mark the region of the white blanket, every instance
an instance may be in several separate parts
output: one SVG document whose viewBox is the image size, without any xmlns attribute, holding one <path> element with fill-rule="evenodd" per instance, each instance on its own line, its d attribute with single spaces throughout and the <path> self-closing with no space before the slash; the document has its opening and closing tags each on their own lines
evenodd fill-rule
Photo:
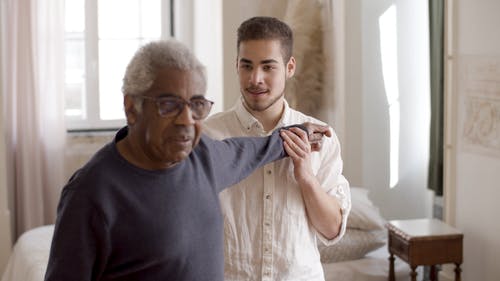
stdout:
<svg viewBox="0 0 500 281">
<path fill-rule="evenodd" d="M 53 225 L 49 225 L 30 230 L 23 234 L 19 238 L 14 247 L 8 263 L 2 278 L 2 281 L 43 281 L 47 265 L 54 226 Z"/>
<path fill-rule="evenodd" d="M 54 225 L 49 225 L 30 230 L 22 235 L 17 241 L 1 281 L 43 281 L 47 265 Z M 386 281 L 389 267 L 387 247 L 384 247 L 370 253 L 365 257 L 361 259 L 327 264 L 323 264 L 326 281 Z M 396 280 L 401 281 L 409 280 L 409 266 L 396 258 L 395 268 L 396 276 Z"/>
<path fill-rule="evenodd" d="M 370 253 L 361 259 L 325 264 L 323 265 L 326 281 L 388 281 L 389 265 L 389 254 L 386 246 L 385 246 Z M 408 265 L 396 257 L 395 266 L 395 275 L 397 281 L 410 281 L 410 269 Z M 418 276 L 421 276 L 419 272 Z"/>
</svg>

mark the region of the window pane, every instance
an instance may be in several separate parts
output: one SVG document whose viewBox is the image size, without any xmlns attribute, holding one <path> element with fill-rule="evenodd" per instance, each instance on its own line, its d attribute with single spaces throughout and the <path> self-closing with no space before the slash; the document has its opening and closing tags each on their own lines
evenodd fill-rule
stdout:
<svg viewBox="0 0 500 281">
<path fill-rule="evenodd" d="M 110 128 L 121 125 L 125 117 L 123 109 L 123 95 L 121 91 L 122 81 L 126 66 L 138 48 L 149 41 L 160 39 L 163 32 L 168 32 L 169 28 L 168 18 L 162 20 L 162 16 L 169 17 L 168 6 L 171 1 L 153 0 L 65 0 L 65 23 L 66 39 L 65 43 L 66 71 L 65 76 L 66 88 L 65 105 L 68 129 L 77 129 Z"/>
<path fill-rule="evenodd" d="M 80 33 L 84 32 L 85 22 L 84 17 L 85 19 L 85 0 L 72 0 L 65 3 L 65 32 L 75 32 Z"/>
<path fill-rule="evenodd" d="M 85 60 L 84 37 L 85 26 L 84 13 L 84 0 L 73 0 L 70 5 L 65 4 L 65 66 L 66 70 L 65 75 L 65 115 L 70 118 L 75 119 L 82 119 L 86 118 L 85 103 Z"/>
<path fill-rule="evenodd" d="M 99 53 L 100 57 L 99 68 L 99 87 L 100 119 L 107 120 L 120 119 L 124 118 L 123 103 L 123 96 L 121 89 L 123 76 L 127 65 L 134 53 L 139 46 L 139 42 L 136 40 L 100 40 L 99 45 Z"/>
<path fill-rule="evenodd" d="M 140 24 L 141 30 L 141 35 L 137 37 L 152 38 L 159 38 L 161 34 L 161 0 L 144 0 L 140 2 L 142 6 L 141 11 L 141 18 L 142 20 Z"/>
<path fill-rule="evenodd" d="M 85 102 L 85 76 L 84 47 L 84 43 L 83 39 L 78 39 L 76 38 L 71 40 L 66 39 L 65 49 L 66 55 L 65 65 L 66 69 L 65 74 L 65 87 L 66 91 L 65 96 L 65 113 L 68 118 L 86 119 Z M 74 36 L 77 37 L 84 37 L 80 33 L 80 36 Z"/>
<path fill-rule="evenodd" d="M 99 88 L 100 118 L 103 120 L 121 119 L 125 117 L 123 110 L 123 96 L 121 92 L 122 81 L 126 66 L 137 49 L 143 44 L 147 42 L 161 37 L 161 1 L 157 0 L 124 0 L 120 1 L 119 14 L 117 10 L 116 0 L 101 0 L 98 2 L 99 16 Z"/>
<path fill-rule="evenodd" d="M 141 38 L 148 37 L 159 37 L 161 33 L 161 0 L 121 0 L 117 6 L 117 0 L 98 0 L 99 37 L 109 39 Z"/>
</svg>

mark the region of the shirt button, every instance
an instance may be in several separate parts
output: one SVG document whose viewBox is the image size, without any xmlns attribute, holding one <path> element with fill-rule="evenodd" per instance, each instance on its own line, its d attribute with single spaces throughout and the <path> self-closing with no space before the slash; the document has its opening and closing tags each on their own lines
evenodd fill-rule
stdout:
<svg viewBox="0 0 500 281">
<path fill-rule="evenodd" d="M 271 197 L 271 195 L 267 194 L 265 198 L 268 199 L 272 198 Z"/>
<path fill-rule="evenodd" d="M 271 175 L 272 173 L 271 169 L 270 171 L 269 169 L 267 172 L 268 175 Z"/>
</svg>

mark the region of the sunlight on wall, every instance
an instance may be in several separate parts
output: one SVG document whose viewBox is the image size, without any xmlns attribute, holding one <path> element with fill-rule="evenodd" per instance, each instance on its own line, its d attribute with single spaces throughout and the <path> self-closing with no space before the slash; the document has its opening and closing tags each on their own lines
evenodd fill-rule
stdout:
<svg viewBox="0 0 500 281">
<path fill-rule="evenodd" d="M 379 17 L 380 42 L 382 71 L 389 112 L 390 126 L 390 187 L 392 188 L 399 182 L 399 144 L 400 112 L 399 95 L 398 72 L 397 30 L 396 26 L 397 14 L 396 7 L 392 5 Z"/>
<path fill-rule="evenodd" d="M 196 55 L 205 66 L 207 71 L 207 98 L 215 102 L 211 114 L 222 111 L 223 109 L 223 93 L 222 58 L 223 54 L 222 39 L 222 4 L 221 0 L 194 0 L 194 42 L 193 47 Z"/>
</svg>

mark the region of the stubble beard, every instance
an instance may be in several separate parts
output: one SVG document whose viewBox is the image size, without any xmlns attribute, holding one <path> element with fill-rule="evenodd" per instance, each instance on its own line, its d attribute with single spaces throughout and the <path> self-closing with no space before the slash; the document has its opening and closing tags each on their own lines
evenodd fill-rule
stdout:
<svg viewBox="0 0 500 281">
<path fill-rule="evenodd" d="M 268 103 L 260 104 L 262 103 L 256 102 L 249 102 L 249 101 L 245 95 L 242 95 L 244 100 L 244 104 L 246 108 L 252 111 L 257 112 L 262 112 L 268 109 L 275 104 L 283 97 L 284 97 L 284 90 L 281 94 L 273 99 Z"/>
</svg>

